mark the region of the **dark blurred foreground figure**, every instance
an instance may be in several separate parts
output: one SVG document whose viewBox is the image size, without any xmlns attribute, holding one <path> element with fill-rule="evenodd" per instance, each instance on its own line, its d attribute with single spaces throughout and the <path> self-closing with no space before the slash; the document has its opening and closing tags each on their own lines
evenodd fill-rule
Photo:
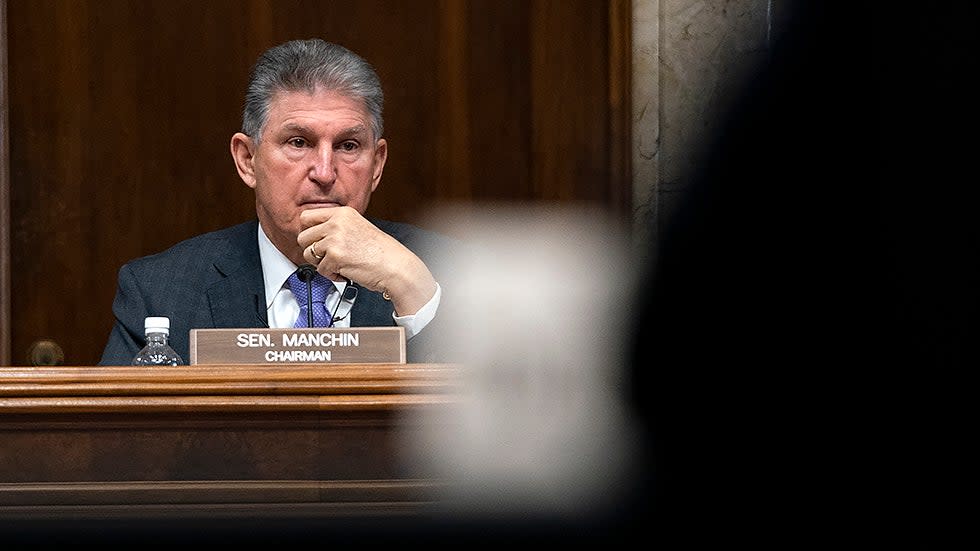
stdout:
<svg viewBox="0 0 980 551">
<path fill-rule="evenodd" d="M 894 10 L 882 3 L 874 13 L 864 4 L 800 3 L 785 31 L 774 39 L 771 62 L 744 87 L 741 100 L 692 179 L 688 196 L 665 230 L 641 310 L 634 352 L 634 402 L 648 423 L 651 469 L 635 508 L 635 520 L 657 541 L 695 545 L 706 540 L 796 547 L 823 544 L 847 530 L 866 535 L 883 530 L 926 548 L 943 540 L 951 511 L 943 487 L 955 487 L 957 476 L 942 468 L 960 461 L 964 413 L 951 374 L 977 364 L 978 247 L 975 178 L 963 162 L 975 157 L 975 139 L 961 139 L 957 127 L 976 128 L 978 92 L 967 77 L 975 71 L 977 8 L 971 5 L 933 10 Z M 892 522 L 868 520 L 885 512 Z"/>
<path fill-rule="evenodd" d="M 849 122 L 842 108 L 850 104 L 852 91 L 841 87 L 839 61 L 820 46 L 836 27 L 823 9 L 797 10 L 790 24 L 773 40 L 770 61 L 746 80 L 738 100 L 687 185 L 687 194 L 664 228 L 641 318 L 635 352 L 636 400 L 649 422 L 651 466 L 645 505 L 654 539 L 697 543 L 765 541 L 775 533 L 769 523 L 786 524 L 786 508 L 813 489 L 818 472 L 801 473 L 800 454 L 822 454 L 826 436 L 801 403 L 810 399 L 813 384 L 827 379 L 829 370 L 853 369 L 857 358 L 839 357 L 833 351 L 854 334 L 850 325 L 867 310 L 859 303 L 835 313 L 841 302 L 835 295 L 856 272 L 840 247 L 845 193 L 834 191 L 857 179 L 840 166 L 851 151 L 841 127 Z"/>
<path fill-rule="evenodd" d="M 961 504 L 972 499 L 977 458 L 968 434 L 976 433 L 974 373 L 980 361 L 980 219 L 977 215 L 980 193 L 976 178 L 977 140 L 974 135 L 980 124 L 980 88 L 975 77 L 980 66 L 976 53 L 980 50 L 980 5 L 972 2 L 949 2 L 922 10 L 888 10 L 875 27 L 877 148 L 868 154 L 876 158 L 877 209 L 882 275 L 878 282 L 886 294 L 882 305 L 872 382 L 867 387 L 876 407 L 866 409 L 876 451 L 872 470 L 881 482 L 881 494 L 893 513 L 888 529 L 923 549 L 949 549 L 963 541 L 965 528 L 972 525 L 972 510 Z"/>
</svg>

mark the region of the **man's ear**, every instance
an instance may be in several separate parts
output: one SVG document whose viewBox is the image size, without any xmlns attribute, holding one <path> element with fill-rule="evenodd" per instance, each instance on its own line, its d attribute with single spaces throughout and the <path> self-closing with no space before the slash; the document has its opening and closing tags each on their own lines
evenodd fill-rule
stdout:
<svg viewBox="0 0 980 551">
<path fill-rule="evenodd" d="M 387 143 L 385 139 L 378 139 L 374 155 L 375 155 L 374 172 L 372 182 L 372 192 L 377 188 L 380 182 L 387 156 Z"/>
<path fill-rule="evenodd" d="M 248 136 L 240 132 L 234 134 L 231 139 L 230 146 L 230 150 L 238 172 L 241 178 L 247 186 L 254 189 L 256 185 L 256 180 L 254 170 L 254 166 L 255 142 Z"/>
</svg>

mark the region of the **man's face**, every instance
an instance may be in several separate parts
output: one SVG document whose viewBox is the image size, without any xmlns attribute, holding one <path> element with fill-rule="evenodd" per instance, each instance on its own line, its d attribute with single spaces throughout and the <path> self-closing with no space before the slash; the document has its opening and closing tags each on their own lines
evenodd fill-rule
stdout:
<svg viewBox="0 0 980 551">
<path fill-rule="evenodd" d="M 280 92 L 272 99 L 259 146 L 243 134 L 236 134 L 232 141 L 232 149 L 240 174 L 247 185 L 255 190 L 257 215 L 269 238 L 289 257 L 303 254 L 295 239 L 301 230 L 300 213 L 307 209 L 347 205 L 363 214 L 367 209 L 370 197 L 380 182 L 387 152 L 385 139 L 374 139 L 371 127 L 371 118 L 362 101 L 318 88 L 315 93 L 299 92 Z"/>
</svg>

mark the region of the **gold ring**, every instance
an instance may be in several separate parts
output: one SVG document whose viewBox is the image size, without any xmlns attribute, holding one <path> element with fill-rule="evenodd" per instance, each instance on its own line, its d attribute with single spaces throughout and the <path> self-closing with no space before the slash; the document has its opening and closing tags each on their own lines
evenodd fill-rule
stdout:
<svg viewBox="0 0 980 551">
<path fill-rule="evenodd" d="M 315 248 L 315 244 L 318 242 L 313 242 L 310 247 L 310 251 L 311 253 L 318 261 L 323 259 L 325 255 L 319 255 Z"/>
</svg>

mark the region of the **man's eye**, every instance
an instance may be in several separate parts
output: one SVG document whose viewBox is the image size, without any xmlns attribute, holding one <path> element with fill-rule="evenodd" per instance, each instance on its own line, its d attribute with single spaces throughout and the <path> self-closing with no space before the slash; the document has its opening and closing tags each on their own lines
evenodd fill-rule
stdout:
<svg viewBox="0 0 980 551">
<path fill-rule="evenodd" d="M 287 141 L 289 144 L 295 147 L 300 148 L 307 147 L 308 143 L 305 139 L 296 137 L 298 138 L 293 138 Z"/>
<path fill-rule="evenodd" d="M 345 141 L 340 144 L 340 149 L 344 151 L 355 151 L 358 147 L 358 143 L 353 141 Z"/>
</svg>

